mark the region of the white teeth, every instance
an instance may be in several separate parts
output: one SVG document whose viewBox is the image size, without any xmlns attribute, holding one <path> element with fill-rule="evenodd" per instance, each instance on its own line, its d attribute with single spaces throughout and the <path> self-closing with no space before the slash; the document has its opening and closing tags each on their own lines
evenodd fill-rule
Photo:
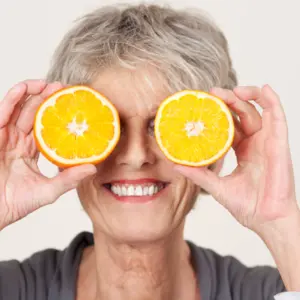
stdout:
<svg viewBox="0 0 300 300">
<path fill-rule="evenodd" d="M 121 195 L 121 187 L 119 186 L 117 186 L 117 194 L 120 195 Z"/>
<path fill-rule="evenodd" d="M 119 196 L 151 196 L 157 193 L 161 190 L 163 189 L 164 185 L 161 183 L 157 184 L 146 185 L 142 185 L 112 184 L 111 187 L 111 191 L 115 194 Z"/>
<path fill-rule="evenodd" d="M 127 187 L 123 186 L 121 188 L 121 195 L 126 195 L 126 188 Z"/>
<path fill-rule="evenodd" d="M 154 187 L 152 184 L 149 188 L 149 193 L 148 191 L 149 195 L 153 195 L 154 191 Z"/>
<path fill-rule="evenodd" d="M 143 189 L 143 195 L 148 195 L 149 188 L 147 187 L 149 186 L 145 186 Z"/>
<path fill-rule="evenodd" d="M 127 196 L 132 196 L 136 193 L 135 192 L 134 190 L 135 190 L 133 186 L 131 185 L 130 185 L 127 190 Z"/>
<path fill-rule="evenodd" d="M 143 194 L 143 190 L 141 186 L 137 186 L 135 189 L 135 195 L 140 196 L 144 195 Z"/>
<path fill-rule="evenodd" d="M 114 185 L 111 187 L 112 192 L 116 194 L 118 194 L 118 187 Z"/>
</svg>

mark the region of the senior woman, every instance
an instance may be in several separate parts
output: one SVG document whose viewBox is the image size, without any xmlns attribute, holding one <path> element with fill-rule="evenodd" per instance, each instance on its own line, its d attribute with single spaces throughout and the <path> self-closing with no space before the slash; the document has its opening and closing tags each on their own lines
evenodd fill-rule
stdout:
<svg viewBox="0 0 300 300">
<path fill-rule="evenodd" d="M 2 229 L 43 206 L 50 204 L 70 189 L 77 188 L 79 198 L 93 225 L 93 233 L 80 233 L 64 251 L 48 250 L 40 252 L 21 262 L 13 260 L 0 263 L 0 299 L 11 300 L 111 300 L 123 299 L 154 300 L 263 300 L 272 299 L 276 294 L 287 291 L 300 291 L 300 215 L 296 200 L 292 165 L 285 116 L 278 97 L 270 86 L 258 87 L 236 87 L 237 81 L 228 51 L 226 40 L 219 28 L 200 13 L 179 11 L 152 5 L 133 5 L 100 8 L 84 16 L 65 36 L 57 49 L 46 81 L 29 79 L 14 86 L 0 103 L 0 228 Z M 122 136 L 114 152 L 103 162 L 97 165 L 85 165 L 62 170 L 52 179 L 44 177 L 37 167 L 38 154 L 32 134 L 33 120 L 37 106 L 51 93 L 69 84 L 86 84 L 106 95 L 118 109 L 122 122 Z M 208 168 L 191 168 L 174 165 L 160 152 L 153 134 L 153 119 L 159 103 L 170 94 L 185 88 L 206 90 L 222 98 L 238 117 L 233 148 L 237 157 L 238 165 L 232 174 L 222 178 L 218 176 L 223 159 Z M 182 238 L 185 219 L 201 189 L 205 190 L 229 210 L 238 221 L 258 234 L 272 253 L 279 269 L 264 267 L 248 268 L 232 257 L 222 257 L 212 251 L 200 248 Z M 114 195 L 113 189 L 107 189 L 107 185 L 121 187 L 125 200 L 127 188 L 148 187 L 144 195 L 135 195 L 129 203 Z M 255 100 L 263 109 L 262 117 L 249 100 Z M 158 194 L 156 187 L 162 189 Z"/>
</svg>

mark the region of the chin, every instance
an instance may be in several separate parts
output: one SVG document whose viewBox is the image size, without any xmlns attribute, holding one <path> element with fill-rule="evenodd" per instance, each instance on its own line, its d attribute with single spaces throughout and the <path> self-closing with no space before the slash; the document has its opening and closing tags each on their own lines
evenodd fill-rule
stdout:
<svg viewBox="0 0 300 300">
<path fill-rule="evenodd" d="M 102 183 L 97 190 L 97 197 L 93 197 L 89 198 L 89 202 L 94 204 L 86 208 L 94 226 L 94 231 L 98 230 L 108 237 L 113 239 L 117 242 L 134 244 L 139 243 L 152 243 L 159 240 L 167 239 L 182 228 L 183 221 L 186 215 L 188 203 L 179 197 L 174 197 L 173 188 L 169 182 L 152 179 L 127 180 L 121 180 Z"/>
<path fill-rule="evenodd" d="M 175 214 L 172 210 L 171 199 L 165 198 L 155 202 L 150 202 L 142 204 L 138 203 L 116 203 L 110 206 L 106 209 L 102 209 L 103 214 L 101 215 L 101 219 L 94 220 L 95 229 L 97 228 L 107 236 L 113 239 L 117 242 L 134 244 L 141 243 L 149 243 L 164 239 L 168 239 L 177 229 L 185 217 L 174 219 L 174 215 L 181 215 L 179 214 Z"/>
<path fill-rule="evenodd" d="M 118 242 L 128 244 L 139 244 L 154 243 L 166 239 L 171 235 L 172 231 L 169 226 L 165 226 L 164 224 L 156 224 L 155 226 L 146 224 L 135 224 L 134 223 L 124 226 L 124 224 L 121 224 L 117 227 L 117 223 L 111 232 L 107 233 Z"/>
</svg>

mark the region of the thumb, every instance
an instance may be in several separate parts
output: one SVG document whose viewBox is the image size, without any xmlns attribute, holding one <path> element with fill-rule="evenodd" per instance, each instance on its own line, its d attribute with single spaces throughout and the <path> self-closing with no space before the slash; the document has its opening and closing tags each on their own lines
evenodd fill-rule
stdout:
<svg viewBox="0 0 300 300">
<path fill-rule="evenodd" d="M 52 190 L 51 200 L 49 200 L 53 202 L 56 200 L 62 195 L 67 192 L 77 187 L 78 184 L 85 178 L 96 173 L 96 171 L 97 171 L 95 166 L 91 164 L 84 164 L 86 165 L 82 165 L 66 169 L 59 174 L 53 178 L 49 179 L 48 183 Z"/>
<path fill-rule="evenodd" d="M 180 165 L 176 165 L 175 164 L 174 169 L 186 177 L 190 179 L 197 185 L 202 188 L 216 199 L 218 199 L 218 193 L 220 190 L 220 178 L 217 174 L 210 170 L 206 167 L 189 167 Z"/>
</svg>

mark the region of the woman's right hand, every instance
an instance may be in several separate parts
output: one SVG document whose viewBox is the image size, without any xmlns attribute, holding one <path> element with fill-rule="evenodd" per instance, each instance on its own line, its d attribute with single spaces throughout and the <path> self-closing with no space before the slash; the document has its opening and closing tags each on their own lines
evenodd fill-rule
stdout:
<svg viewBox="0 0 300 300">
<path fill-rule="evenodd" d="M 39 154 L 33 134 L 34 117 L 38 107 L 46 97 L 63 87 L 60 83 L 54 83 L 48 84 L 44 81 L 38 80 L 29 80 L 18 84 L 11 89 L 0 103 L 0 230 L 6 226 L 26 216 L 41 207 L 52 203 L 56 200 L 63 194 L 77 186 L 80 181 L 86 177 L 95 173 L 97 169 L 92 165 L 85 165 L 69 168 L 61 172 L 56 176 L 52 178 L 48 178 L 42 175 L 37 165 Z"/>
</svg>

